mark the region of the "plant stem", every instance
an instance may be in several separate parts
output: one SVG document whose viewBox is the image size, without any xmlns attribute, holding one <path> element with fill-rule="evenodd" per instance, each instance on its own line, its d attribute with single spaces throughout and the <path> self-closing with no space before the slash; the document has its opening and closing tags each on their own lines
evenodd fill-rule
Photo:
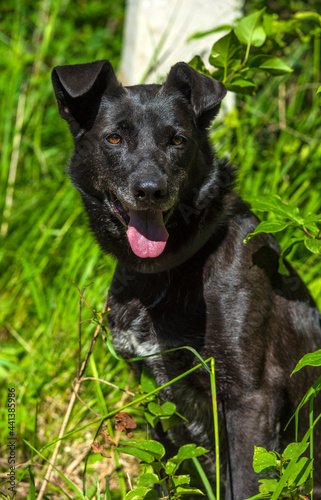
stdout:
<svg viewBox="0 0 321 500">
<path fill-rule="evenodd" d="M 37 500 L 42 500 L 45 493 L 46 488 L 51 476 L 59 451 L 61 445 L 62 439 L 66 430 L 71 414 L 79 389 L 81 385 L 81 378 L 85 371 L 88 364 L 89 359 L 92 353 L 94 345 L 98 337 L 101 325 L 99 324 L 96 328 L 87 356 L 81 367 L 79 374 L 79 377 L 77 377 L 76 383 L 72 393 L 66 413 L 59 434 L 58 439 L 55 441 L 56 445 L 43 482 L 41 488 L 37 497 Z M 103 309 L 104 313 L 107 309 L 108 296 Z M 104 318 L 103 315 L 101 318 L 101 324 Z"/>
<path fill-rule="evenodd" d="M 309 406 L 309 427 L 312 428 L 314 420 L 313 411 L 314 394 L 310 397 Z M 310 436 L 310 457 L 313 461 L 313 431 Z M 310 476 L 313 481 L 313 469 L 312 467 Z M 313 490 L 311 493 L 311 500 L 313 500 Z"/>
<path fill-rule="evenodd" d="M 303 227 L 302 229 L 303 231 L 308 237 L 318 239 L 316 240 L 320 240 L 321 238 L 321 234 L 317 235 L 318 236 L 314 236 L 311 234 L 310 233 L 307 229 Z"/>
<path fill-rule="evenodd" d="M 320 32 L 316 30 L 314 35 L 313 54 L 313 81 L 314 83 L 319 85 L 319 81 L 320 61 Z M 316 95 L 314 92 L 314 97 L 316 97 Z"/>
<path fill-rule="evenodd" d="M 212 395 L 213 413 L 214 425 L 215 447 L 216 471 L 216 500 L 220 500 L 220 462 L 219 441 L 219 431 L 218 422 L 217 399 L 216 389 L 215 370 L 215 362 L 214 358 L 211 358 L 211 389 Z"/>
<path fill-rule="evenodd" d="M 7 235 L 9 224 L 9 219 L 12 211 L 15 185 L 20 149 L 25 111 L 26 95 L 27 90 L 26 85 L 23 85 L 19 96 L 14 133 L 13 144 L 9 170 L 7 190 L 4 207 L 3 216 L 3 222 L 0 228 L 0 235 L 4 237 Z"/>
</svg>

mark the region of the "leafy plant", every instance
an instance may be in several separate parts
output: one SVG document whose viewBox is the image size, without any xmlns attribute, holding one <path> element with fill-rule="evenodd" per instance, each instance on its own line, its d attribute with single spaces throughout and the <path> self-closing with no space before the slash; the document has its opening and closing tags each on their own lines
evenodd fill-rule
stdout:
<svg viewBox="0 0 321 500">
<path fill-rule="evenodd" d="M 253 496 L 250 500 L 262 498 L 269 498 L 272 500 L 277 500 L 281 498 L 296 500 L 306 500 L 306 495 L 313 495 L 313 428 L 321 417 L 321 414 L 314 420 L 313 409 L 313 402 L 314 398 L 321 390 L 321 375 L 307 392 L 301 401 L 294 415 L 296 422 L 296 436 L 298 433 L 298 417 L 300 409 L 308 402 L 310 403 L 309 408 L 309 418 L 310 424 L 309 428 L 301 442 L 297 441 L 289 444 L 282 454 L 272 451 L 268 451 L 264 448 L 255 446 L 253 464 L 254 471 L 265 477 L 259 479 L 260 487 L 259 486 L 260 494 Z M 298 363 L 292 373 L 292 375 L 306 366 L 321 366 L 321 349 L 315 352 L 306 354 Z M 309 447 L 310 449 L 310 457 L 303 456 Z"/>
<path fill-rule="evenodd" d="M 190 486 L 190 475 L 177 475 L 178 469 L 185 460 L 192 459 L 201 477 L 209 499 L 214 499 L 212 489 L 197 458 L 207 452 L 203 447 L 198 447 L 192 443 L 180 447 L 178 454 L 164 462 L 165 449 L 162 444 L 151 439 L 121 441 L 117 444 L 111 441 L 109 435 L 104 432 L 99 434 L 104 437 L 105 443 L 114 446 L 116 451 L 133 456 L 141 460 L 145 471 L 137 478 L 137 487 L 127 493 L 125 499 L 151 499 L 158 498 L 158 491 L 154 489 L 152 485 L 159 485 L 162 492 L 162 498 L 179 499 L 182 495 L 203 494 L 199 489 Z M 214 358 L 204 361 L 196 351 L 188 346 L 163 352 L 165 354 L 174 350 L 185 349 L 191 350 L 202 362 L 181 375 L 160 387 L 157 386 L 150 372 L 144 368 L 141 379 L 141 394 L 137 394 L 132 401 L 121 408 L 113 411 L 103 417 L 103 421 L 112 417 L 117 413 L 125 415 L 124 410 L 133 406 L 141 406 L 145 408 L 144 415 L 148 423 L 153 427 L 160 421 L 164 430 L 175 424 L 178 418 L 186 419 L 176 411 L 176 406 L 170 402 L 161 403 L 156 401 L 159 392 L 166 387 L 174 383 L 202 366 L 206 368 L 210 376 L 212 392 L 213 418 L 213 431 L 215 435 L 216 473 L 216 500 L 220 499 L 220 467 L 219 444 L 216 395 L 216 388 L 214 366 Z M 95 442 L 94 452 L 107 456 L 105 449 Z M 127 430 L 125 424 L 119 430 Z M 209 361 L 212 367 L 206 366 Z M 144 357 L 134 359 L 139 361 Z M 137 425 L 131 425 L 131 429 Z M 68 434 L 69 437 L 73 432 Z"/>
<path fill-rule="evenodd" d="M 272 77 L 290 75 L 293 70 L 278 54 L 284 55 L 287 37 L 293 36 L 299 37 L 304 45 L 314 36 L 315 42 L 315 65 L 313 77 L 314 81 L 318 81 L 315 76 L 319 70 L 320 57 L 317 43 L 320 38 L 321 28 L 321 16 L 314 12 L 297 12 L 288 19 L 279 19 L 277 15 L 266 13 L 266 9 L 262 8 L 238 20 L 235 26 L 225 25 L 219 27 L 205 33 L 196 33 L 194 37 L 206 36 L 210 33 L 230 30 L 227 34 L 214 43 L 209 59 L 210 64 L 217 68 L 213 71 L 209 71 L 199 56 L 194 57 L 190 63 L 194 68 L 223 82 L 229 90 L 244 96 L 254 94 L 266 80 L 263 75 L 269 75 L 269 85 Z M 266 196 L 258 195 L 247 197 L 254 211 L 266 212 L 270 214 L 269 219 L 261 222 L 255 231 L 247 236 L 245 243 L 255 235 L 263 232 L 276 234 L 288 228 L 298 229 L 304 234 L 291 237 L 283 247 L 283 255 L 288 255 L 297 244 L 303 243 L 308 250 L 314 254 L 321 255 L 321 216 L 314 213 L 302 214 L 297 207 L 288 202 L 284 204 L 277 194 Z M 286 114 L 285 107 L 281 107 L 279 102 L 279 125 L 280 129 L 286 129 Z"/>
<path fill-rule="evenodd" d="M 202 455 L 208 451 L 202 447 L 198 447 L 194 444 L 190 444 L 180 447 L 177 454 L 166 461 L 161 461 L 165 454 L 165 448 L 159 442 L 151 440 L 143 440 L 138 442 L 134 441 L 127 441 L 123 443 L 127 447 L 118 448 L 118 451 L 134 456 L 142 460 L 144 471 L 137 479 L 137 487 L 126 494 L 125 500 L 134 499 L 159 499 L 159 492 L 153 487 L 158 484 L 162 492 L 162 498 L 178 499 L 185 495 L 198 494 L 203 495 L 202 491 L 196 488 L 190 487 L 190 477 L 187 475 L 182 475 L 178 474 L 178 469 L 185 460 L 196 458 Z"/>
<path fill-rule="evenodd" d="M 283 202 L 278 195 L 268 195 L 266 196 L 257 196 L 250 201 L 252 208 L 256 211 L 265 212 L 273 214 L 273 218 L 262 222 L 258 225 L 254 232 L 248 234 L 244 241 L 246 243 L 255 235 L 261 233 L 270 233 L 274 234 L 289 228 L 297 228 L 304 234 L 301 236 L 293 236 L 282 249 L 282 254 L 285 256 L 290 253 L 294 245 L 303 242 L 308 250 L 317 255 L 321 255 L 321 214 L 310 214 L 303 216 L 298 208 Z"/>
<path fill-rule="evenodd" d="M 317 23 L 313 34 L 321 32 L 321 15 L 311 12 L 299 12 L 292 18 L 288 20 L 279 20 L 275 14 L 267 14 L 263 8 L 239 19 L 235 27 L 230 25 L 224 25 L 203 33 L 194 34 L 191 38 L 198 38 L 216 32 L 231 30 L 227 34 L 214 43 L 209 59 L 210 64 L 216 68 L 214 71 L 207 70 L 203 61 L 200 56 L 195 56 L 189 63 L 196 69 L 223 82 L 228 90 L 242 94 L 254 94 L 258 87 L 258 83 L 255 79 L 258 73 L 264 73 L 273 76 L 278 76 L 290 73 L 294 70 L 280 57 L 275 55 L 284 44 L 282 39 L 285 34 L 294 33 L 303 35 L 300 31 L 303 23 L 308 20 Z"/>
<path fill-rule="evenodd" d="M 321 366 L 321 349 L 315 352 L 311 353 L 307 353 L 297 364 L 295 368 L 292 373 L 293 374 L 302 369 L 303 367 L 308 366 Z"/>
<path fill-rule="evenodd" d="M 266 476 L 259 480 L 260 486 L 260 494 L 251 497 L 251 500 L 262 498 L 270 498 L 274 500 L 280 498 L 284 498 L 296 500 L 301 500 L 305 499 L 304 494 L 311 494 L 313 487 L 313 481 L 308 479 L 312 471 L 313 459 L 300 456 L 308 449 L 309 443 L 303 441 L 300 443 L 290 443 L 282 454 L 272 451 L 268 451 L 261 447 L 255 447 L 253 463 L 254 472 Z M 271 474 L 275 476 L 271 478 Z"/>
</svg>

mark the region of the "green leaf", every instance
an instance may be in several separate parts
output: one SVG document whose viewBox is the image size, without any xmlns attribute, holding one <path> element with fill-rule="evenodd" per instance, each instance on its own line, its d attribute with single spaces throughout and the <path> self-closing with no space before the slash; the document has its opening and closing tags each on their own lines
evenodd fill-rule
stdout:
<svg viewBox="0 0 321 500">
<path fill-rule="evenodd" d="M 155 380 L 155 378 L 150 370 L 144 365 L 143 368 L 141 377 L 140 381 L 141 387 L 142 392 L 147 393 L 151 392 L 157 388 L 157 384 Z"/>
<path fill-rule="evenodd" d="M 250 201 L 252 209 L 265 212 L 273 212 L 279 216 L 279 218 L 288 218 L 292 221 L 297 223 L 297 225 L 303 225 L 304 221 L 303 217 L 300 214 L 298 208 L 287 204 L 283 202 L 279 196 L 274 194 L 275 195 L 257 196 L 248 201 Z"/>
<path fill-rule="evenodd" d="M 230 82 L 226 85 L 228 89 L 229 90 L 234 92 L 237 93 L 249 95 L 253 95 L 255 94 L 256 86 L 254 82 L 252 80 L 243 78 L 236 78 Z"/>
<path fill-rule="evenodd" d="M 291 250 L 292 252 L 293 247 L 299 243 L 301 243 L 304 241 L 304 237 L 302 238 L 295 237 L 291 237 L 282 248 L 282 256 L 285 257 L 290 254 Z"/>
<path fill-rule="evenodd" d="M 273 32 L 273 23 L 274 25 L 276 15 L 274 14 L 266 14 L 266 12 L 263 16 L 263 24 L 264 30 L 268 38 Z"/>
<path fill-rule="evenodd" d="M 266 39 L 266 34 L 263 26 L 259 26 L 257 27 L 256 27 L 253 33 L 252 39 L 250 44 L 256 47 L 259 47 L 263 45 Z"/>
<path fill-rule="evenodd" d="M 180 486 L 176 488 L 175 493 L 176 493 L 181 496 L 188 495 L 194 495 L 192 494 L 203 495 L 204 497 L 204 493 L 200 490 L 196 488 L 184 487 L 185 486 Z"/>
<path fill-rule="evenodd" d="M 240 53 L 242 49 L 238 40 L 233 31 L 232 31 L 214 43 L 211 52 L 209 59 L 210 64 L 218 68 L 224 68 L 226 76 L 227 67 L 231 70 L 235 69 L 241 64 Z"/>
<path fill-rule="evenodd" d="M 174 486 L 189 485 L 190 483 L 190 476 L 188 475 L 181 475 L 177 476 L 173 476 L 172 479 L 171 479 L 174 485 Z"/>
<path fill-rule="evenodd" d="M 169 417 L 162 417 L 161 419 L 161 423 L 163 430 L 165 433 L 167 432 L 169 428 L 173 427 L 179 420 L 178 414 L 174 414 Z"/>
<path fill-rule="evenodd" d="M 278 481 L 277 479 L 265 478 L 264 479 L 260 479 L 259 482 L 262 483 L 259 488 L 260 492 L 263 494 L 267 494 L 275 491 L 276 487 L 277 487 Z"/>
<path fill-rule="evenodd" d="M 139 487 L 141 488 L 136 488 L 127 493 L 127 494 L 124 499 L 125 500 L 155 500 L 159 498 L 157 493 L 154 489 L 152 490 L 148 488 L 144 487 Z"/>
<path fill-rule="evenodd" d="M 271 496 L 270 494 L 266 494 L 260 493 L 258 494 L 253 496 L 245 500 L 261 500 L 265 498 L 270 498 Z"/>
<path fill-rule="evenodd" d="M 133 456 L 147 463 L 152 463 L 155 459 L 153 455 L 142 450 L 141 449 L 129 447 L 127 448 L 122 447 L 118 447 L 117 450 L 122 453 Z"/>
<path fill-rule="evenodd" d="M 177 462 L 179 463 L 173 461 L 171 458 L 170 461 L 169 459 L 165 465 L 165 471 L 167 475 L 171 474 L 172 476 L 176 472 L 180 465 L 181 461 Z"/>
<path fill-rule="evenodd" d="M 202 447 L 198 447 L 194 444 L 188 444 L 180 447 L 177 456 L 177 458 L 185 460 L 186 459 L 194 458 L 204 454 L 209 452 L 207 451 L 210 451 Z"/>
<path fill-rule="evenodd" d="M 274 233 L 279 232 L 287 228 L 291 223 L 287 221 L 274 219 L 275 220 L 264 221 L 260 222 L 255 231 L 247 235 L 243 243 L 247 243 L 251 238 L 257 234 L 262 233 Z"/>
<path fill-rule="evenodd" d="M 291 460 L 295 454 L 296 455 L 299 451 L 299 455 L 305 452 L 309 445 L 309 443 L 297 443 L 293 442 L 295 443 L 290 443 L 286 448 L 283 454 L 282 453 L 283 458 L 287 460 Z"/>
<path fill-rule="evenodd" d="M 258 27 L 258 23 L 259 23 L 263 15 L 265 8 L 262 9 L 240 19 L 237 26 L 234 30 L 235 35 L 236 35 L 240 42 L 248 46 L 253 45 L 257 47 L 262 45 L 264 43 L 266 36 L 263 27 Z"/>
<path fill-rule="evenodd" d="M 156 403 L 152 402 L 148 404 L 148 408 L 149 412 L 157 416 L 162 416 L 163 414 L 163 412 L 161 406 Z"/>
<path fill-rule="evenodd" d="M 301 359 L 297 364 L 295 368 L 292 373 L 292 374 L 298 371 L 305 366 L 321 366 L 321 349 L 311 353 L 309 353 L 304 356 Z"/>
<path fill-rule="evenodd" d="M 106 337 L 106 344 L 109 351 L 114 358 L 120 361 L 122 360 L 116 353 L 114 349 L 113 345 L 110 339 L 111 338 Z"/>
<path fill-rule="evenodd" d="M 212 29 L 205 31 L 201 32 L 197 32 L 191 35 L 187 40 L 188 41 L 201 38 L 209 35 L 215 33 L 223 31 L 229 31 L 233 29 L 233 26 L 229 24 L 224 24 L 226 25 L 221 25 Z"/>
<path fill-rule="evenodd" d="M 176 410 L 176 405 L 173 403 L 169 402 L 165 402 L 161 407 L 162 411 L 164 416 L 170 416 L 174 414 Z"/>
<path fill-rule="evenodd" d="M 174 474 L 180 465 L 184 460 L 194 458 L 204 454 L 209 451 L 202 447 L 198 447 L 194 444 L 188 444 L 180 447 L 177 455 L 168 460 L 165 466 L 165 470 L 167 474 Z"/>
<path fill-rule="evenodd" d="M 165 454 L 165 449 L 163 445 L 157 441 L 153 440 L 142 440 L 138 442 L 137 442 L 133 440 L 128 440 L 124 442 L 122 442 L 122 443 L 143 451 L 147 452 L 152 455 L 157 459 L 160 460 Z"/>
<path fill-rule="evenodd" d="M 321 15 L 315 12 L 314 12 L 308 11 L 310 12 L 296 12 L 294 16 L 296 18 L 302 20 L 313 20 L 317 22 L 319 24 L 321 24 Z"/>
<path fill-rule="evenodd" d="M 320 86 L 317 91 L 317 93 L 320 93 L 321 91 L 321 86 Z"/>
<path fill-rule="evenodd" d="M 281 255 L 278 260 L 278 273 L 282 275 L 289 276 L 290 276 L 290 273 L 288 267 L 286 266 L 286 262 L 282 255 Z"/>
<path fill-rule="evenodd" d="M 262 55 L 258 55 L 252 58 L 249 64 L 250 67 L 259 69 L 275 76 L 281 75 L 293 72 L 293 70 L 281 59 L 277 57 L 263 54 Z"/>
<path fill-rule="evenodd" d="M 144 412 L 144 415 L 148 423 L 154 428 L 157 423 L 159 419 L 159 417 L 151 414 L 152 413 L 146 412 Z"/>
<path fill-rule="evenodd" d="M 308 236 L 306 236 L 304 240 L 304 243 L 307 249 L 311 251 L 312 253 L 316 254 L 321 255 L 321 241 L 320 239 L 312 238 Z"/>
<path fill-rule="evenodd" d="M 310 478 L 306 483 L 304 489 L 305 493 L 307 494 L 311 494 L 313 490 L 313 478 Z"/>
<path fill-rule="evenodd" d="M 154 484 L 159 484 L 159 479 L 157 475 L 153 473 L 144 473 L 137 478 L 137 486 L 142 487 L 153 487 Z"/>
<path fill-rule="evenodd" d="M 312 223 L 316 223 L 321 222 L 321 214 L 319 214 L 309 213 L 308 215 L 304 217 L 304 225 L 308 225 Z"/>
<path fill-rule="evenodd" d="M 210 72 L 207 69 L 202 59 L 199 55 L 196 55 L 190 60 L 188 64 L 197 71 L 202 73 L 208 76 L 211 76 Z"/>
<path fill-rule="evenodd" d="M 310 399 L 312 397 L 319 392 L 320 392 L 321 388 L 321 375 L 308 390 L 302 399 L 297 408 L 294 415 L 293 415 L 287 425 L 288 426 L 295 414 L 296 415 L 298 415 L 299 411 Z"/>
<path fill-rule="evenodd" d="M 290 476 L 289 475 L 288 484 L 290 485 L 295 484 L 293 485 L 298 486 L 304 483 L 308 478 L 311 472 L 312 468 L 313 460 L 306 457 L 302 457 L 295 465 L 295 466 Z"/>
<path fill-rule="evenodd" d="M 257 473 L 261 472 L 272 467 L 276 467 L 277 463 L 277 457 L 275 453 L 273 452 L 268 452 L 265 448 L 261 447 L 255 447 L 254 449 L 253 466 L 254 471 Z"/>
<path fill-rule="evenodd" d="M 268 37 L 274 37 L 275 41 L 283 48 L 284 44 L 278 41 L 278 34 L 284 35 L 286 33 L 296 33 L 297 29 L 299 28 L 301 23 L 296 19 L 280 20 L 276 14 L 272 14 L 272 21 L 267 19 L 267 22 L 263 21 L 264 27 Z"/>
</svg>

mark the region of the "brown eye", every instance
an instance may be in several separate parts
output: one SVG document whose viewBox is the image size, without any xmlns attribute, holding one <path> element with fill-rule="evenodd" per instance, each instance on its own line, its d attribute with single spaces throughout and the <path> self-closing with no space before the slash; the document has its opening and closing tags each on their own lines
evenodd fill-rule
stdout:
<svg viewBox="0 0 321 500">
<path fill-rule="evenodd" d="M 120 143 L 121 141 L 121 137 L 117 134 L 112 134 L 110 135 L 105 139 L 109 142 L 109 143 L 115 145 Z"/>
<path fill-rule="evenodd" d="M 184 143 L 185 142 L 185 138 L 183 136 L 179 135 L 175 135 L 173 138 L 172 143 L 176 146 L 178 146 Z"/>
</svg>

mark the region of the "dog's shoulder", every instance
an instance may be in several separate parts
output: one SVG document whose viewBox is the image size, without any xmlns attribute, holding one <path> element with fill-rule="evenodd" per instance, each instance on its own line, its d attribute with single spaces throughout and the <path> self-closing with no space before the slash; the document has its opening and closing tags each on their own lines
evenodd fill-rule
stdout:
<svg viewBox="0 0 321 500">
<path fill-rule="evenodd" d="M 291 265 L 283 258 L 281 248 L 278 242 L 272 234 L 264 233 L 257 234 L 245 243 L 246 237 L 255 230 L 260 221 L 238 194 L 231 190 L 225 196 L 225 215 L 220 225 L 211 237 L 207 247 L 208 251 L 203 267 L 204 271 L 204 283 L 220 280 L 225 286 L 230 285 L 234 290 L 238 289 L 243 290 L 247 289 L 256 291 L 258 297 L 278 295 L 289 301 L 303 302 L 312 307 L 316 307 L 306 286 Z"/>
</svg>

